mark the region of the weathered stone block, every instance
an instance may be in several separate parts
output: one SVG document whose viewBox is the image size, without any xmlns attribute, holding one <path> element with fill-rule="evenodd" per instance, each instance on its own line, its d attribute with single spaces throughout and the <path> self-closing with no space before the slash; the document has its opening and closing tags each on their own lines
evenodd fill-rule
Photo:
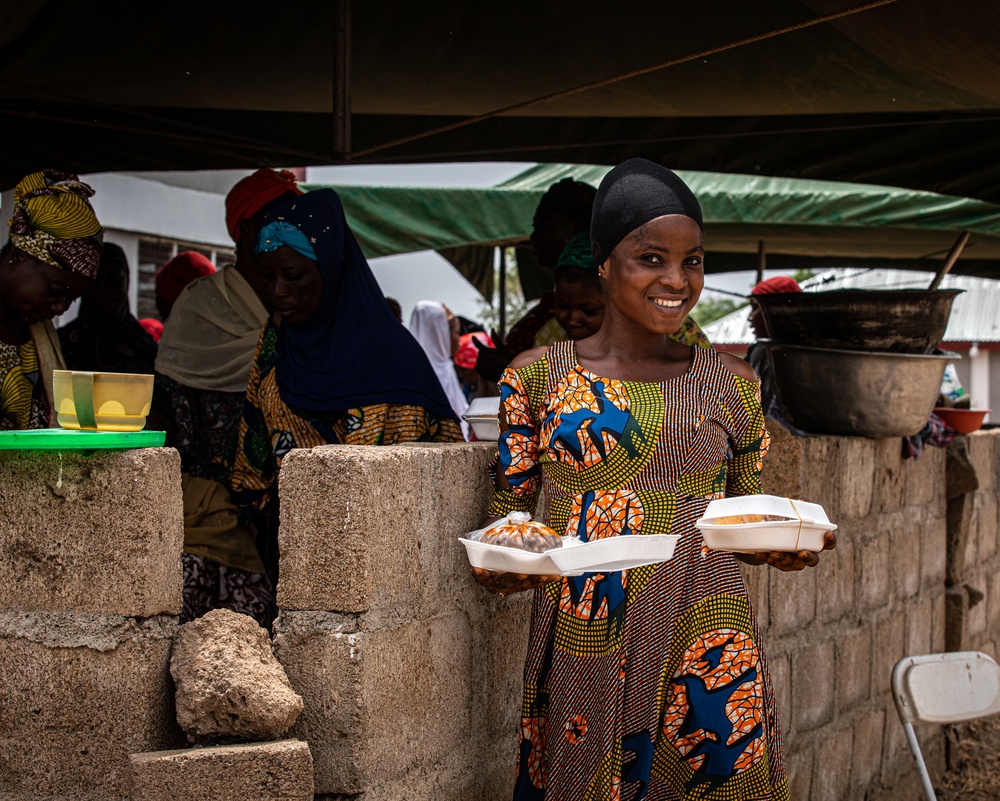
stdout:
<svg viewBox="0 0 1000 801">
<path fill-rule="evenodd" d="M 1000 571 L 992 573 L 989 578 L 986 602 L 987 604 L 987 626 L 989 631 L 1000 633 Z"/>
<path fill-rule="evenodd" d="M 859 591 L 860 589 L 859 601 L 863 609 L 882 609 L 889 600 L 889 538 L 885 536 L 879 536 L 861 544 L 859 550 L 858 567 L 860 572 Z"/>
<path fill-rule="evenodd" d="M 967 437 L 969 456 L 976 473 L 979 484 L 979 492 L 986 493 L 991 493 L 996 485 L 994 470 L 998 438 L 996 430 L 988 430 L 973 433 Z"/>
<path fill-rule="evenodd" d="M 817 589 L 816 570 L 806 570 L 799 572 L 784 572 L 770 568 L 769 583 L 769 610 L 770 630 L 775 633 L 784 633 L 801 630 L 815 618 Z"/>
<path fill-rule="evenodd" d="M 976 515 L 977 535 L 977 560 L 981 565 L 992 559 L 997 554 L 998 522 L 998 504 L 994 496 L 983 493 L 977 493 Z"/>
<path fill-rule="evenodd" d="M 851 777 L 851 771 L 848 767 L 851 762 L 853 746 L 853 732 L 849 727 L 824 735 L 821 757 L 817 759 L 814 771 L 812 794 L 808 797 L 813 801 L 840 801 L 849 797 L 847 793 Z"/>
<path fill-rule="evenodd" d="M 789 798 L 796 799 L 810 799 L 811 795 L 814 757 L 813 749 L 808 748 L 789 753 L 786 757 L 786 768 L 788 776 Z"/>
<path fill-rule="evenodd" d="M 906 610 L 907 624 L 906 642 L 905 651 L 907 655 L 914 655 L 925 654 L 933 652 L 933 612 L 934 602 L 932 598 L 928 598 L 921 600 L 915 600 L 908 605 Z"/>
<path fill-rule="evenodd" d="M 832 521 L 836 522 L 845 517 L 841 507 L 842 482 L 838 480 L 831 480 L 831 475 L 837 468 L 841 438 L 829 437 L 808 437 L 803 440 L 803 491 L 800 497 L 822 505 Z"/>
<path fill-rule="evenodd" d="M 183 524 L 179 455 L 172 449 L 145 449 L 116 452 L 0 452 L 0 608 L 88 611 L 139 617 L 179 613 L 181 607 Z"/>
<path fill-rule="evenodd" d="M 968 627 L 967 619 L 968 615 L 968 596 L 964 587 L 960 585 L 948 589 L 945 594 L 945 650 L 950 651 L 968 650 L 969 646 Z"/>
<path fill-rule="evenodd" d="M 793 723 L 792 706 L 792 691 L 791 660 L 788 655 L 767 653 L 768 667 L 771 679 L 775 702 L 783 736 L 787 741 Z"/>
<path fill-rule="evenodd" d="M 857 631 L 846 633 L 838 637 L 837 654 L 837 696 L 838 708 L 842 711 L 869 699 L 871 682 L 872 648 L 872 633 L 870 629 L 864 628 Z"/>
<path fill-rule="evenodd" d="M 767 631 L 769 625 L 769 584 L 771 570 L 765 565 L 754 566 L 741 564 L 741 569 L 749 598 L 760 628 Z"/>
<path fill-rule="evenodd" d="M 940 592 L 932 599 L 932 639 L 930 652 L 941 652 L 947 650 L 946 645 L 946 635 L 948 622 L 947 615 L 946 592 Z"/>
<path fill-rule="evenodd" d="M 987 632 L 987 619 L 988 599 L 985 592 L 987 585 L 979 586 L 979 581 L 968 584 L 967 591 L 970 597 L 969 602 L 967 621 L 967 632 L 974 642 L 983 639 L 983 635 Z"/>
<path fill-rule="evenodd" d="M 902 508 L 906 502 L 906 466 L 902 457 L 900 443 L 898 438 L 874 440 L 875 476 L 872 512 L 880 513 L 889 512 Z"/>
<path fill-rule="evenodd" d="M 853 795 L 844 797 L 864 797 L 866 788 L 876 785 L 880 775 L 883 732 L 886 720 L 886 712 L 880 709 L 863 710 L 855 725 L 854 746 L 851 761 L 851 786 L 859 791 Z"/>
<path fill-rule="evenodd" d="M 833 641 L 802 648 L 799 652 L 793 655 L 792 668 L 792 700 L 795 731 L 800 734 L 824 725 L 832 720 L 835 706 L 835 649 Z"/>
<path fill-rule="evenodd" d="M 970 534 L 974 504 L 974 494 L 967 493 L 948 501 L 946 516 L 947 546 L 947 572 L 946 577 L 948 585 L 957 585 L 963 581 L 967 565 L 974 565 L 974 537 L 973 541 L 972 554 L 968 555 Z"/>
<path fill-rule="evenodd" d="M 879 690 L 884 688 L 886 694 L 889 690 L 892 669 L 898 660 L 906 655 L 906 649 L 905 638 L 906 634 L 905 623 L 905 615 L 900 612 L 890 612 L 876 626 L 872 680 L 873 694 L 877 699 Z"/>
<path fill-rule="evenodd" d="M 817 617 L 824 622 L 836 621 L 855 610 L 855 556 L 857 549 L 854 543 L 854 529 L 859 524 L 849 524 L 837 530 L 837 547 L 832 551 L 823 552 L 820 556 L 820 563 L 817 567 Z"/>
<path fill-rule="evenodd" d="M 889 558 L 892 592 L 897 599 L 907 599 L 916 594 L 920 587 L 922 576 L 921 549 L 921 533 L 919 528 L 908 525 L 901 515 L 898 519 L 894 515 L 894 524 L 883 534 L 889 539 Z"/>
<path fill-rule="evenodd" d="M 905 468 L 905 502 L 907 506 L 915 506 L 932 505 L 938 503 L 943 499 L 945 488 L 944 472 L 945 452 L 942 448 L 929 447 L 924 449 L 918 460 L 910 459 L 904 460 Z"/>
<path fill-rule="evenodd" d="M 215 609 L 200 618 L 180 626 L 175 639 L 170 669 L 176 688 L 177 722 L 194 741 L 202 743 L 226 743 L 278 739 L 288 731 L 302 710 L 302 699 L 293 691 L 283 668 L 273 656 L 269 634 L 251 617 L 225 609 Z"/>
<path fill-rule="evenodd" d="M 313 801 L 312 759 L 307 743 L 295 740 L 282 740 L 255 744 L 246 744 L 132 754 L 130 760 L 132 779 L 131 801 L 249 801 Z"/>
<path fill-rule="evenodd" d="M 421 614 L 435 614 L 451 607 L 451 599 L 440 590 L 469 575 L 468 562 L 458 537 L 480 525 L 490 493 L 486 466 L 496 447 L 485 443 L 450 445 L 414 445 L 375 447 L 329 446 L 291 452 L 283 461 L 280 479 L 281 519 L 279 538 L 281 557 L 278 605 L 282 610 L 323 610 L 350 613 L 364 612 L 391 620 L 407 619 L 418 598 Z"/>
<path fill-rule="evenodd" d="M 946 519 L 943 515 L 935 514 L 934 510 L 925 510 L 925 513 L 917 517 L 913 525 L 913 533 L 919 535 L 921 562 L 922 583 L 925 588 L 930 588 L 934 591 L 945 583 L 948 569 L 948 532 Z"/>
<path fill-rule="evenodd" d="M 875 453 L 873 441 L 865 438 L 848 437 L 840 439 L 838 476 L 842 483 L 840 494 L 840 506 L 839 513 L 844 520 L 860 519 L 867 517 L 871 509 L 874 483 Z"/>
<path fill-rule="evenodd" d="M 136 752 L 176 747 L 184 740 L 174 721 L 168 662 L 176 619 L 162 617 L 142 621 L 111 615 L 73 613 L 7 612 L 0 617 L 0 798 L 24 799 L 45 798 L 98 801 L 129 796 L 129 755 Z"/>
</svg>

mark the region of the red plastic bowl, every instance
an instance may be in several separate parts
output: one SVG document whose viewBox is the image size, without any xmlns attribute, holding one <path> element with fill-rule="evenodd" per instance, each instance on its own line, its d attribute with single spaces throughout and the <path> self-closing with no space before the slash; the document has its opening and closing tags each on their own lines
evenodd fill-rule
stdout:
<svg viewBox="0 0 1000 801">
<path fill-rule="evenodd" d="M 936 407 L 933 412 L 958 434 L 966 434 L 976 431 L 982 426 L 985 415 L 992 411 L 988 409 L 962 409 L 942 407 Z"/>
</svg>

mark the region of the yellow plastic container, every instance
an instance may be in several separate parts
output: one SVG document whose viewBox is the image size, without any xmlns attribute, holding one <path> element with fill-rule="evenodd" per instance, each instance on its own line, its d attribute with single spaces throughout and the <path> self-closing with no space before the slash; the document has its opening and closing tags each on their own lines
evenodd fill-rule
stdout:
<svg viewBox="0 0 1000 801">
<path fill-rule="evenodd" d="M 65 429 L 127 432 L 142 431 L 151 406 L 154 378 L 152 374 L 135 374 L 55 370 L 53 374 L 54 382 L 55 407 L 59 425 Z"/>
</svg>

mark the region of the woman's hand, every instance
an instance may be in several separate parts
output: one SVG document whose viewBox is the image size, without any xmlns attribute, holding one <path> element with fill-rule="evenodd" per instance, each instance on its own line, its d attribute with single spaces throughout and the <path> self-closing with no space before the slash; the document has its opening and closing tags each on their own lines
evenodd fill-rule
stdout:
<svg viewBox="0 0 1000 801">
<path fill-rule="evenodd" d="M 765 552 L 752 554 L 753 563 L 760 564 L 764 563 L 783 571 L 799 571 L 808 567 L 815 567 L 819 562 L 819 554 L 814 552 L 804 550 L 796 552 Z M 823 551 L 835 549 L 837 540 L 834 531 L 829 531 L 824 534 Z"/>
<path fill-rule="evenodd" d="M 497 572 L 473 567 L 472 571 L 477 581 L 492 593 L 504 596 L 537 588 L 552 582 L 561 580 L 561 576 L 530 575 L 505 572 Z"/>
</svg>

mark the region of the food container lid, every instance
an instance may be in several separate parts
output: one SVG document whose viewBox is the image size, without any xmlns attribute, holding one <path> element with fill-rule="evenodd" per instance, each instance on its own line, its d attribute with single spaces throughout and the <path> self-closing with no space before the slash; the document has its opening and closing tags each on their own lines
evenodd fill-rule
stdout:
<svg viewBox="0 0 1000 801">
<path fill-rule="evenodd" d="M 717 518 L 746 514 L 754 514 L 780 516 L 791 520 L 829 524 L 830 521 L 823 507 L 819 504 L 777 496 L 759 494 L 753 495 L 728 497 L 710 502 L 701 518 L 695 525 L 710 524 Z"/>
</svg>

